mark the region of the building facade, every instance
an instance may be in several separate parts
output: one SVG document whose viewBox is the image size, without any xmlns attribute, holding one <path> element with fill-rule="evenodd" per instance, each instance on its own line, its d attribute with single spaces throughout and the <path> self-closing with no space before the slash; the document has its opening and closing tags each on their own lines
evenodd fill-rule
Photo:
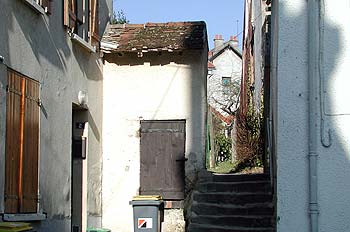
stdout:
<svg viewBox="0 0 350 232">
<path fill-rule="evenodd" d="M 104 67 L 103 124 L 104 149 L 103 156 L 104 165 L 103 170 L 103 225 L 115 231 L 131 231 L 133 224 L 132 207 L 129 203 L 135 195 L 161 195 L 165 202 L 165 216 L 162 231 L 185 231 L 185 224 L 183 211 L 186 196 L 196 179 L 197 173 L 205 168 L 206 104 L 207 100 L 206 95 L 207 57 L 208 49 L 206 35 L 206 26 L 204 22 L 176 22 L 172 23 L 158 23 L 115 25 L 109 26 L 102 40 L 105 63 Z"/>
<path fill-rule="evenodd" d="M 75 1 L 21 1 L 1 1 L 0 20 L 2 24 L 0 31 L 0 88 L 0 198 L 0 206 L 1 220 L 10 221 L 29 221 L 37 231 L 85 231 L 87 226 L 100 227 L 102 214 L 101 186 L 102 154 L 102 63 L 99 57 L 99 41 L 112 9 L 112 1 L 81 1 L 75 4 Z"/>
<path fill-rule="evenodd" d="M 267 119 L 266 142 L 273 161 L 270 172 L 275 184 L 276 210 L 276 219 L 277 231 L 313 231 L 348 231 L 350 227 L 349 220 L 349 201 L 347 197 L 350 193 L 349 179 L 350 175 L 349 138 L 349 105 L 345 100 L 350 98 L 347 89 L 348 58 L 350 52 L 349 41 L 349 25 L 343 22 L 349 19 L 348 13 L 350 8 L 349 2 L 344 0 L 338 1 L 323 0 L 317 1 L 281 1 L 263 1 L 272 5 L 262 9 L 271 9 L 271 16 L 269 20 L 271 32 L 270 40 L 260 44 L 270 45 L 270 49 L 263 51 L 251 49 L 250 57 L 255 55 L 264 57 L 269 52 L 270 66 L 269 78 L 261 84 L 270 91 L 268 97 L 264 103 L 264 107 L 268 106 L 265 117 Z M 266 13 L 259 11 L 255 11 L 253 5 L 260 5 L 261 1 L 248 1 L 246 3 L 246 18 L 255 20 Z M 247 34 L 250 34 L 255 46 L 260 46 L 255 33 L 261 29 L 256 24 L 245 28 Z M 263 63 L 256 58 L 251 60 L 256 63 L 249 67 L 255 67 L 255 73 Z M 255 75 L 255 79 L 260 75 Z"/>
<path fill-rule="evenodd" d="M 239 48 L 238 41 L 235 37 L 231 36 L 230 40 L 225 42 L 221 35 L 216 35 L 214 42 L 214 48 L 209 51 L 208 60 L 208 76 L 207 80 L 208 84 L 208 104 L 216 110 L 225 116 L 233 115 L 238 105 L 237 106 L 239 95 L 239 88 L 241 79 L 242 67 L 242 56 Z"/>
</svg>

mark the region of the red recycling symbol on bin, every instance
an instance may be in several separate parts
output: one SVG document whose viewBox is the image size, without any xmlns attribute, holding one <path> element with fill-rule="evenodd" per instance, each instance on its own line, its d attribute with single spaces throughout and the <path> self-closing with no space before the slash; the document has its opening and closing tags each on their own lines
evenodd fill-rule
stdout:
<svg viewBox="0 0 350 232">
<path fill-rule="evenodd" d="M 138 228 L 141 229 L 147 229 L 152 228 L 152 218 L 138 218 Z"/>
</svg>

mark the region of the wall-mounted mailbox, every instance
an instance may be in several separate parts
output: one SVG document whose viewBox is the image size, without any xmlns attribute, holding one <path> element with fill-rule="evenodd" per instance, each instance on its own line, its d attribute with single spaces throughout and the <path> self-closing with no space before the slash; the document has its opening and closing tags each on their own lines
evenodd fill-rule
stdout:
<svg viewBox="0 0 350 232">
<path fill-rule="evenodd" d="M 74 158 L 78 158 L 85 159 L 86 157 L 86 137 L 78 136 L 80 137 L 74 137 L 73 140 L 72 149 L 72 153 Z"/>
</svg>

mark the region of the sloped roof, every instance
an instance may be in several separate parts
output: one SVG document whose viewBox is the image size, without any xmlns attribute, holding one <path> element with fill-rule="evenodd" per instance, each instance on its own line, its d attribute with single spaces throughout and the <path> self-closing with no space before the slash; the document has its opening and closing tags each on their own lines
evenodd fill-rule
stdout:
<svg viewBox="0 0 350 232">
<path fill-rule="evenodd" d="M 209 110 L 220 119 L 220 120 L 228 125 L 231 125 L 235 118 L 233 115 L 228 115 L 226 116 L 221 113 L 213 107 L 214 106 L 209 105 Z"/>
<path fill-rule="evenodd" d="M 208 61 L 208 67 L 207 65 L 208 69 L 215 69 L 215 65 L 210 61 Z"/>
<path fill-rule="evenodd" d="M 242 58 L 242 54 L 238 47 L 233 46 L 231 42 L 229 40 L 221 45 L 212 49 L 208 52 L 208 59 L 209 61 L 213 61 L 214 59 L 225 51 L 225 49 L 232 49 L 235 54 L 239 57 Z"/>
<path fill-rule="evenodd" d="M 159 51 L 188 50 L 194 50 L 203 49 L 207 43 L 206 23 L 202 21 L 196 21 L 194 22 L 180 22 L 158 23 L 134 24 L 122 24 L 108 25 L 101 41 L 101 50 L 106 53 L 119 52 Z"/>
</svg>

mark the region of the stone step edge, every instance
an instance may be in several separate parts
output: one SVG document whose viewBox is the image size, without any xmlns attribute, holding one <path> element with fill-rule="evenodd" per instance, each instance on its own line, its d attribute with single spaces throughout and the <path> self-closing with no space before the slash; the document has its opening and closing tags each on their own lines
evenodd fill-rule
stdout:
<svg viewBox="0 0 350 232">
<path fill-rule="evenodd" d="M 232 185 L 249 184 L 270 184 L 271 182 L 272 181 L 264 180 L 258 180 L 250 181 L 252 180 L 246 181 L 228 182 L 222 181 L 218 181 L 208 180 L 210 181 L 204 180 L 199 180 L 198 183 L 198 185 L 209 184 L 227 185 Z"/>
<path fill-rule="evenodd" d="M 272 197 L 272 192 L 259 191 L 245 192 L 225 191 L 227 192 L 209 192 L 205 191 L 205 192 L 197 190 L 195 190 L 191 193 L 194 195 L 194 194 L 198 194 L 203 195 L 201 194 L 212 195 L 230 195 L 234 196 L 234 195 L 238 196 L 251 195 L 271 195 Z"/>
<path fill-rule="evenodd" d="M 242 209 L 261 208 L 273 208 L 274 206 L 275 205 L 271 202 L 255 203 L 249 203 L 244 205 L 230 204 L 224 204 L 210 203 L 206 203 L 194 201 L 192 204 L 193 207 L 193 205 L 197 206 L 201 206 L 216 207 L 226 209 Z"/>
<path fill-rule="evenodd" d="M 236 218 L 253 219 L 273 219 L 274 217 L 274 215 L 198 215 L 192 212 L 191 216 L 191 220 L 193 218 L 210 218 L 214 219 L 225 218 L 231 219 L 232 218 Z"/>
<path fill-rule="evenodd" d="M 257 227 L 253 228 L 249 227 L 244 227 L 238 226 L 240 227 L 234 226 L 216 226 L 209 224 L 208 224 L 190 223 L 188 227 L 191 228 L 191 226 L 193 227 L 197 227 L 199 230 L 200 228 L 213 229 L 229 230 L 235 230 L 244 232 L 245 231 L 256 231 L 258 232 L 264 230 L 269 230 L 274 231 L 274 228 L 270 227 Z"/>
</svg>

